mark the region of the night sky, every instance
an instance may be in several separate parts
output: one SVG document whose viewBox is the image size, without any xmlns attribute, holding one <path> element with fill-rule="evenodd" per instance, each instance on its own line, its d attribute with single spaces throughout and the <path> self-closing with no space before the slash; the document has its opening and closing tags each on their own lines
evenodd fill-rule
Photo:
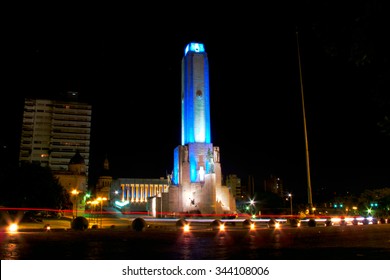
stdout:
<svg viewBox="0 0 390 280">
<path fill-rule="evenodd" d="M 64 91 L 79 91 L 82 100 L 93 104 L 90 170 L 92 182 L 101 169 L 107 154 L 113 177 L 148 178 L 163 177 L 173 169 L 173 151 L 180 143 L 180 117 L 181 62 L 185 46 L 191 42 L 203 43 L 209 57 L 212 143 L 220 148 L 223 175 L 237 174 L 246 185 L 249 174 L 255 178 L 255 188 L 262 188 L 264 179 L 271 175 L 281 177 L 285 189 L 297 194 L 305 195 L 307 186 L 304 132 L 299 74 L 296 30 L 298 30 L 308 137 L 312 188 L 314 193 L 323 189 L 339 192 L 390 187 L 390 136 L 382 131 L 378 123 L 390 114 L 389 88 L 389 4 L 385 1 L 268 1 L 274 4 L 244 0 L 237 4 L 211 4 L 202 1 L 185 6 L 159 7 L 150 3 L 142 7 L 103 5 L 94 4 L 88 8 L 75 5 L 56 7 L 20 7 L 8 10 L 9 21 L 3 26 L 1 50 L 2 85 L 1 136 L 2 153 L 11 162 L 17 161 L 24 97 L 43 98 L 54 98 Z"/>
</svg>

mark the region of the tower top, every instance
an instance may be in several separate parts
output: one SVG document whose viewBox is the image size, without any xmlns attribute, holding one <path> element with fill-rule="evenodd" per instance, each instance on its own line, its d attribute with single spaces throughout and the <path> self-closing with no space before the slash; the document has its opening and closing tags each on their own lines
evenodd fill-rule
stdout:
<svg viewBox="0 0 390 280">
<path fill-rule="evenodd" d="M 204 45 L 201 43 L 192 42 L 190 43 L 186 46 L 184 55 L 186 55 L 189 51 L 199 53 L 204 53 L 205 51 Z"/>
</svg>

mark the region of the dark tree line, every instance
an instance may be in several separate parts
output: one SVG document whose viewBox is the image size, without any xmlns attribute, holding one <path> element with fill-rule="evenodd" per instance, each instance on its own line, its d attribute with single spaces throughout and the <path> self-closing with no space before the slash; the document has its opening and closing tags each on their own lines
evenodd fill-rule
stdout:
<svg viewBox="0 0 390 280">
<path fill-rule="evenodd" d="M 60 185 L 58 180 L 52 173 L 51 169 L 46 167 L 42 167 L 36 164 L 24 164 L 19 167 L 4 167 L 0 172 L 0 190 L 1 194 L 0 199 L 0 205 L 6 207 L 41 208 L 66 209 L 69 205 L 70 198 L 66 190 Z"/>
</svg>

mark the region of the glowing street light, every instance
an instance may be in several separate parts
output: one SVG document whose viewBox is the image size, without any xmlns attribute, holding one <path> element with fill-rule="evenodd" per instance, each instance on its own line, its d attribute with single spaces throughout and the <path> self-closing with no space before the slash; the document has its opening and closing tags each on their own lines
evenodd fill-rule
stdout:
<svg viewBox="0 0 390 280">
<path fill-rule="evenodd" d="M 100 201 L 100 226 L 102 229 L 102 207 L 103 201 L 105 201 L 108 199 L 105 197 L 99 197 L 96 199 L 99 203 Z"/>
<path fill-rule="evenodd" d="M 73 189 L 71 193 L 75 198 L 75 215 L 73 215 L 73 218 L 77 217 L 78 213 L 77 210 L 78 212 L 78 195 L 80 192 L 79 190 L 75 189 Z M 72 214 L 74 212 L 73 210 Z"/>
<path fill-rule="evenodd" d="M 98 222 L 97 218 L 96 209 L 96 205 L 99 204 L 99 201 L 95 200 L 91 201 L 89 201 L 86 203 L 91 205 L 90 208 L 90 215 L 89 217 L 90 223 L 96 223 Z"/>
<path fill-rule="evenodd" d="M 100 208 L 100 213 L 102 216 L 102 207 L 103 201 L 105 201 L 108 199 L 105 197 L 98 197 L 96 200 L 99 202 L 101 207 Z"/>
<path fill-rule="evenodd" d="M 8 232 L 13 233 L 17 232 L 18 230 L 18 225 L 17 223 L 13 223 L 11 224 L 10 224 L 8 228 Z"/>
<path fill-rule="evenodd" d="M 185 232 L 189 232 L 190 230 L 190 225 L 189 224 L 185 224 L 183 228 L 184 233 Z"/>
<path fill-rule="evenodd" d="M 246 206 L 246 210 L 250 211 L 250 213 L 252 216 L 252 218 L 255 218 L 256 216 L 256 201 L 253 199 L 249 199 L 248 205 Z"/>
</svg>

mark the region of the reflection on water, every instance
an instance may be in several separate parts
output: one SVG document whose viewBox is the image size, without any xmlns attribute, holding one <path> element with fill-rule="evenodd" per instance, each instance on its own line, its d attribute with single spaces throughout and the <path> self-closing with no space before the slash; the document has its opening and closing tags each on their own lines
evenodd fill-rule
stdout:
<svg viewBox="0 0 390 280">
<path fill-rule="evenodd" d="M 28 260 L 82 260 L 86 259 L 107 260 L 127 260 L 138 259 L 169 260 L 173 259 L 188 260 L 237 259 L 331 259 L 353 259 L 360 258 L 388 259 L 390 252 L 390 244 L 387 239 L 390 234 L 390 225 L 380 225 L 376 226 L 359 227 L 338 228 L 334 227 L 324 228 L 319 231 L 315 228 L 274 230 L 264 229 L 252 231 L 238 229 L 224 232 L 212 231 L 195 231 L 191 232 L 171 231 L 154 231 L 136 232 L 129 230 L 64 231 L 38 232 L 21 232 L 14 234 L 0 232 L 0 259 L 5 260 L 23 259 Z"/>
<path fill-rule="evenodd" d="M 256 232 L 249 232 L 246 239 L 248 244 L 248 259 L 256 259 L 257 257 L 256 253 L 257 245 L 256 246 L 257 241 L 257 237 Z"/>
<path fill-rule="evenodd" d="M 14 234 L 4 234 L 1 239 L 0 248 L 1 252 L 0 253 L 0 259 L 5 260 L 15 260 L 20 258 L 20 253 L 22 245 L 22 239 L 20 235 L 16 233 Z"/>
<path fill-rule="evenodd" d="M 264 232 L 260 235 L 258 231 L 226 232 L 174 232 L 154 234 L 149 232 L 140 233 L 128 232 L 124 235 L 96 232 L 75 232 L 27 233 L 5 234 L 1 243 L 1 259 L 44 259 L 48 258 L 65 259 L 132 259 L 136 258 L 143 259 L 181 259 L 185 260 L 202 259 L 256 259 L 267 258 L 271 251 L 274 256 L 280 256 L 279 250 L 283 244 L 283 239 L 280 232 Z M 33 243 L 29 238 L 33 236 Z"/>
<path fill-rule="evenodd" d="M 191 233 L 185 233 L 178 238 L 178 243 L 177 245 L 180 249 L 182 257 L 180 259 L 188 260 L 191 259 L 192 251 L 193 245 L 194 247 L 193 240 L 191 237 Z"/>
<path fill-rule="evenodd" d="M 229 255 L 229 252 L 233 246 L 232 245 L 233 240 L 227 232 L 221 232 L 216 235 L 214 240 L 215 246 L 215 259 L 227 259 Z"/>
<path fill-rule="evenodd" d="M 274 233 L 272 243 L 273 243 L 273 247 L 276 249 L 280 249 L 281 247 L 281 235 L 280 231 L 278 231 Z"/>
<path fill-rule="evenodd" d="M 204 254 L 213 254 L 212 241 L 208 238 L 204 238 L 204 236 L 187 232 L 188 233 L 183 233 L 178 236 L 175 246 L 176 249 L 170 253 L 176 259 L 190 260 L 193 259 L 201 259 Z"/>
<path fill-rule="evenodd" d="M 177 253 L 177 259 L 229 259 L 242 258 L 243 255 L 250 258 L 256 256 L 256 250 L 258 246 L 256 244 L 258 240 L 255 232 L 244 232 L 245 233 L 239 235 L 226 232 L 183 233 L 183 235 L 179 236 L 176 243 Z"/>
</svg>

